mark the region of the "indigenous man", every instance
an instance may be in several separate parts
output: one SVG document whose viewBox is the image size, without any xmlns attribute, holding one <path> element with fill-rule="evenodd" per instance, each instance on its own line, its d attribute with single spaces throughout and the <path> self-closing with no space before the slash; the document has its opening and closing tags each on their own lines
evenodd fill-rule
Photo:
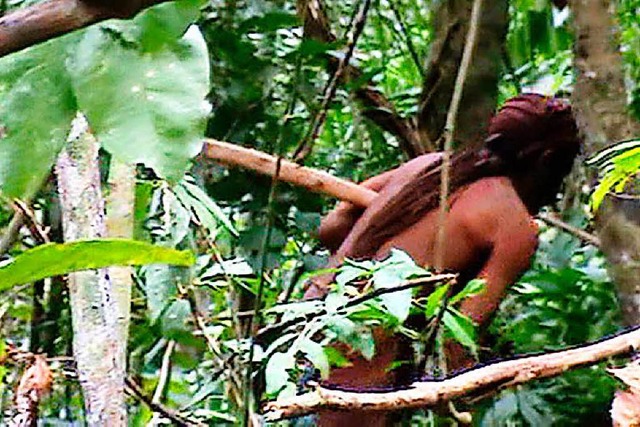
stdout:
<svg viewBox="0 0 640 427">
<path fill-rule="evenodd" d="M 564 176 L 569 172 L 580 145 L 577 128 L 569 106 L 561 100 L 534 94 L 524 94 L 508 100 L 489 123 L 489 136 L 483 145 L 470 148 L 454 156 L 451 163 L 449 208 L 443 223 L 446 242 L 441 256 L 442 268 L 459 272 L 461 285 L 476 277 L 486 280 L 486 290 L 463 301 L 459 309 L 480 325 L 486 324 L 500 303 L 508 285 L 512 283 L 528 268 L 537 244 L 537 229 L 532 217 L 542 206 L 555 200 Z M 395 169 L 374 177 L 362 183 L 364 187 L 377 191 L 379 195 L 366 210 L 343 201 L 323 221 L 319 232 L 321 241 L 332 251 L 331 265 L 339 265 L 344 258 L 385 258 L 392 247 L 404 250 L 421 266 L 434 265 L 438 231 L 440 223 L 438 209 L 441 171 L 441 154 L 435 153 L 418 157 Z M 351 366 L 332 370 L 327 384 L 345 388 L 365 390 L 400 385 L 409 380 L 390 370 L 391 365 L 406 353 L 399 337 L 376 331 L 376 354 L 372 361 L 351 353 Z M 365 412 L 324 412 L 320 413 L 319 426 L 387 425 L 391 419 L 379 413 Z M 453 344 L 447 348 L 449 367 L 454 369 L 470 365 L 470 361 L 461 346 Z M 306 298 L 323 297 L 327 292 L 326 286 L 319 280 L 307 289 Z"/>
</svg>

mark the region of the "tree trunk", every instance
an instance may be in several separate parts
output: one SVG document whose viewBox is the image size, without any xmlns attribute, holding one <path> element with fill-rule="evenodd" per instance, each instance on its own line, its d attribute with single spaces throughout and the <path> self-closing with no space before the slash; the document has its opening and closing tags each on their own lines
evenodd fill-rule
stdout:
<svg viewBox="0 0 640 427">
<path fill-rule="evenodd" d="M 640 124 L 628 114 L 626 102 L 627 98 L 624 82 L 622 61 L 616 41 L 612 15 L 612 4 L 606 0 L 574 0 L 571 4 L 574 16 L 575 44 L 575 63 L 578 73 L 573 99 L 575 114 L 579 127 L 585 139 L 585 151 L 591 154 L 613 142 L 640 136 Z M 602 242 L 602 249 L 610 264 L 609 270 L 615 282 L 625 322 L 629 325 L 640 325 L 640 205 L 635 197 L 618 197 L 609 195 L 596 215 L 596 227 Z"/>
<path fill-rule="evenodd" d="M 435 13 L 435 36 L 430 52 L 420 105 L 418 124 L 421 140 L 428 145 L 440 149 L 439 143 L 444 130 L 448 107 L 450 103 L 457 73 L 461 61 L 471 13 L 472 0 L 441 0 Z M 460 111 L 457 118 L 453 140 L 459 146 L 481 143 L 486 135 L 487 125 L 496 108 L 500 73 L 502 61 L 502 50 L 506 37 L 508 18 L 508 3 L 504 0 L 485 2 L 479 25 L 477 41 L 473 56 L 473 60 L 468 72 L 462 97 Z"/>
<path fill-rule="evenodd" d="M 122 341 L 118 321 L 119 308 L 113 286 L 106 269 L 75 272 L 69 275 L 69 290 L 73 331 L 73 347 L 80 383 L 83 391 L 86 411 L 86 421 L 89 426 L 126 426 L 126 417 L 124 386 L 125 374 L 123 360 L 126 347 Z M 64 240 L 69 241 L 104 237 L 106 233 L 104 203 L 101 188 L 98 154 L 99 144 L 89 132 L 86 120 L 79 116 L 74 122 L 71 138 L 66 149 L 60 154 L 56 166 L 63 224 Z"/>
</svg>

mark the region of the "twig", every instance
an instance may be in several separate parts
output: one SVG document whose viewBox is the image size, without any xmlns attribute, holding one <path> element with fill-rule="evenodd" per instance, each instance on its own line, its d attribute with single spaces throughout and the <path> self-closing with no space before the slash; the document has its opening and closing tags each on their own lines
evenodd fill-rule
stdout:
<svg viewBox="0 0 640 427">
<path fill-rule="evenodd" d="M 158 404 L 161 403 L 162 397 L 169 380 L 171 368 L 171 357 L 175 348 L 176 342 L 172 340 L 170 340 L 167 345 L 167 346 L 163 355 L 162 362 L 160 370 L 158 382 L 152 398 L 153 402 Z"/>
<path fill-rule="evenodd" d="M 400 148 L 408 157 L 412 158 L 425 152 L 416 128 L 416 122 L 414 117 L 406 118 L 399 115 L 391 101 L 383 95 L 370 79 L 368 82 L 355 89 L 355 95 L 362 105 L 362 114 L 382 129 L 393 135 L 398 141 Z M 320 0 L 298 0 L 298 9 L 304 24 L 304 35 L 322 43 L 334 43 L 336 39 L 329 26 L 329 20 Z M 362 79 L 363 75 L 362 71 L 353 65 L 348 64 L 342 77 L 342 81 L 358 81 Z M 337 66 L 338 60 L 335 56 L 328 56 L 329 64 L 333 67 Z"/>
<path fill-rule="evenodd" d="M 236 390 L 240 389 L 241 382 L 236 376 L 232 366 L 227 366 L 228 362 L 224 357 L 224 353 L 219 345 L 206 331 L 206 323 L 203 316 L 199 311 L 196 304 L 192 289 L 188 288 L 190 292 L 185 292 L 181 288 L 181 293 L 186 296 L 187 300 L 189 303 L 192 315 L 194 319 L 194 326 L 203 337 L 207 345 L 207 347 L 215 359 L 219 369 L 229 371 L 229 379 Z"/>
<path fill-rule="evenodd" d="M 186 417 L 180 414 L 176 411 L 161 404 L 153 401 L 153 399 L 146 395 L 142 388 L 137 384 L 133 378 L 127 377 L 125 380 L 125 391 L 129 394 L 148 406 L 153 411 L 159 413 L 179 426 L 185 426 L 189 427 L 194 426 L 205 426 L 204 423 Z"/>
<path fill-rule="evenodd" d="M 31 234 L 35 241 L 39 244 L 44 244 L 50 242 L 47 231 L 42 227 L 37 219 L 33 210 L 24 202 L 16 199 L 12 203 L 13 207 L 16 212 L 21 212 L 23 216 L 28 222 L 28 227 Z"/>
<path fill-rule="evenodd" d="M 440 204 L 434 266 L 438 269 L 444 268 L 444 261 L 445 237 L 446 237 L 445 226 L 446 217 L 448 209 L 447 203 L 449 194 L 450 165 L 451 161 L 452 141 L 461 98 L 463 93 L 464 85 L 475 46 L 478 29 L 478 24 L 482 7 L 482 0 L 474 0 L 472 10 L 469 26 L 459 70 L 455 80 L 454 89 L 449 109 L 447 115 L 443 136 L 444 140 L 442 158 L 441 186 L 440 191 Z"/>
<path fill-rule="evenodd" d="M 279 154 L 276 161 L 276 169 L 270 187 L 267 206 L 267 225 L 265 234 L 261 249 L 261 257 L 258 288 L 254 304 L 254 311 L 253 316 L 250 316 L 247 323 L 247 330 L 250 335 L 250 343 L 249 356 L 247 364 L 244 386 L 245 399 L 244 400 L 245 410 L 243 422 L 245 427 L 249 427 L 254 414 L 253 403 L 249 398 L 253 396 L 254 385 L 253 378 L 253 362 L 256 344 L 253 326 L 260 324 L 262 317 L 262 300 L 264 291 L 267 259 L 275 218 L 274 212 L 277 190 L 277 186 L 281 169 L 282 158 Z M 280 145 L 282 140 L 278 139 L 278 145 Z"/>
<path fill-rule="evenodd" d="M 363 0 L 360 11 L 354 20 L 347 45 L 347 49 L 343 58 L 341 58 L 335 71 L 328 81 L 323 94 L 323 99 L 318 112 L 315 117 L 309 134 L 296 149 L 293 156 L 297 162 L 301 162 L 311 152 L 314 142 L 320 133 L 327 115 L 328 106 L 336 94 L 337 88 L 337 84 L 349 63 L 354 51 L 358 40 L 364 28 L 371 0 Z"/>
<path fill-rule="evenodd" d="M 14 214 L 4 234 L 0 240 L 0 255 L 5 255 L 18 239 L 20 230 L 25 222 L 25 217 L 21 210 L 17 210 Z"/>
<path fill-rule="evenodd" d="M 393 293 L 416 287 L 438 282 L 446 282 L 448 283 L 455 280 L 458 276 L 457 274 L 440 274 L 429 277 L 409 280 L 405 284 L 393 287 L 383 288 L 379 288 L 365 295 L 349 301 L 342 306 L 338 308 L 338 311 L 358 305 L 385 294 Z"/>
<path fill-rule="evenodd" d="M 414 45 L 410 35 L 405 25 L 401 15 L 395 3 L 395 0 L 388 0 L 391 9 L 395 17 L 400 28 L 400 34 L 404 37 L 407 48 L 418 71 L 421 76 L 424 76 L 424 71 L 421 62 Z"/>
<path fill-rule="evenodd" d="M 268 403 L 264 408 L 266 421 L 271 421 L 309 414 L 321 409 L 348 410 L 360 409 L 373 410 L 393 410 L 429 407 L 471 394 L 479 390 L 506 388 L 538 379 L 555 376 L 575 367 L 593 364 L 610 357 L 631 353 L 640 346 L 640 327 L 635 327 L 618 335 L 599 342 L 570 349 L 534 356 L 523 357 L 494 363 L 470 370 L 442 380 L 424 381 L 414 382 L 404 389 L 387 392 L 357 392 L 343 391 L 319 387 L 312 392 L 286 399 Z"/>
<path fill-rule="evenodd" d="M 596 236 L 592 234 L 571 225 L 563 221 L 554 214 L 540 213 L 536 216 L 541 220 L 552 226 L 560 229 L 570 234 L 586 243 L 590 244 L 598 248 L 602 247 L 600 239 Z"/>
</svg>

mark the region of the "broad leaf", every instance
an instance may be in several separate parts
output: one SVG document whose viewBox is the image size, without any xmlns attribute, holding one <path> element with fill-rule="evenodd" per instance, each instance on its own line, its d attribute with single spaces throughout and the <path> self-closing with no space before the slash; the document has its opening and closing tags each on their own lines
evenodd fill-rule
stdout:
<svg viewBox="0 0 640 427">
<path fill-rule="evenodd" d="M 209 230 L 213 238 L 215 238 L 216 230 L 219 223 L 223 225 L 233 236 L 238 236 L 238 233 L 227 216 L 217 204 L 211 199 L 207 193 L 197 186 L 183 179 L 179 184 L 174 187 L 175 194 L 183 205 L 194 213 L 202 226 Z"/>
<path fill-rule="evenodd" d="M 467 283 L 463 289 L 452 297 L 449 303 L 451 305 L 455 305 L 460 301 L 467 298 L 480 293 L 486 289 L 486 279 L 473 279 Z"/>
<path fill-rule="evenodd" d="M 448 332 L 452 335 L 455 340 L 469 349 L 475 354 L 477 352 L 477 348 L 475 328 L 473 322 L 467 317 L 462 315 L 454 310 L 449 309 L 444 314 L 442 320 Z"/>
<path fill-rule="evenodd" d="M 74 34 L 5 57 L 0 60 L 0 190 L 4 195 L 28 199 L 32 197 L 39 188 L 49 172 L 65 142 L 70 128 L 70 124 L 77 110 L 70 80 L 65 69 L 64 62 L 67 47 L 77 38 Z"/>
<path fill-rule="evenodd" d="M 110 153 L 124 161 L 135 163 L 144 163 L 160 175 L 174 181 L 181 178 L 191 159 L 200 151 L 208 108 L 204 100 L 209 87 L 209 70 L 207 49 L 199 30 L 193 25 L 181 38 L 165 44 L 161 50 L 145 51 L 143 44 L 125 39 L 121 31 L 110 24 L 105 24 L 88 29 L 68 65 L 77 96 L 79 108 L 85 113 L 93 131 L 102 144 Z"/>
<path fill-rule="evenodd" d="M 425 309 L 425 314 L 427 317 L 431 317 L 435 316 L 437 310 L 440 306 L 444 297 L 449 289 L 450 285 L 448 284 L 436 287 L 434 291 L 427 297 L 427 303 Z"/>
<path fill-rule="evenodd" d="M 14 285 L 32 282 L 48 277 L 62 275 L 76 271 L 101 268 L 116 265 L 139 265 L 159 263 L 164 263 L 181 266 L 189 266 L 194 264 L 195 259 L 191 251 L 181 251 L 157 246 L 143 242 L 121 239 L 103 239 L 101 240 L 90 240 L 59 244 L 50 243 L 28 250 L 0 268 L 0 292 L 9 289 Z"/>
</svg>

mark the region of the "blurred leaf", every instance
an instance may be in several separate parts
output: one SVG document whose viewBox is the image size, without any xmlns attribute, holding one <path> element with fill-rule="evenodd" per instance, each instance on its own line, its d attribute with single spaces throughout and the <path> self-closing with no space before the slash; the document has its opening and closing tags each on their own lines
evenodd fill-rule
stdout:
<svg viewBox="0 0 640 427">
<path fill-rule="evenodd" d="M 617 192 L 622 192 L 629 179 L 640 171 L 640 139 L 618 142 L 602 150 L 588 160 L 587 164 L 594 165 L 600 169 L 600 182 L 593 193 L 591 202 L 594 212 L 598 209 L 605 197 L 612 189 Z"/>
<path fill-rule="evenodd" d="M 451 297 L 449 304 L 454 305 L 466 298 L 473 296 L 485 291 L 486 287 L 486 280 L 482 279 L 474 279 L 469 281 L 461 291 Z"/>
<path fill-rule="evenodd" d="M 200 16 L 200 9 L 206 2 L 206 0 L 180 0 L 158 5 L 145 10 L 134 18 L 135 27 L 139 32 L 138 38 L 144 51 L 149 52 L 155 51 L 169 46 L 182 36 L 190 25 L 194 23 Z"/>
<path fill-rule="evenodd" d="M 305 338 L 299 342 L 299 349 L 312 364 L 314 367 L 320 371 L 322 378 L 326 379 L 329 375 L 329 360 L 327 355 L 324 350 L 322 345 L 307 338 Z"/>
<path fill-rule="evenodd" d="M 364 276 L 369 272 L 360 268 L 346 264 L 340 267 L 339 273 L 335 276 L 335 281 L 338 286 L 342 288 L 352 281 Z"/>
<path fill-rule="evenodd" d="M 149 312 L 149 318 L 152 323 L 156 321 L 168 305 L 174 300 L 178 293 L 177 284 L 181 274 L 176 268 L 165 265 L 157 264 L 145 266 L 141 269 L 141 274 L 144 279 L 147 305 Z"/>
<path fill-rule="evenodd" d="M 324 350 L 325 354 L 326 354 L 330 364 L 330 366 L 339 368 L 349 366 L 351 363 L 348 358 L 343 355 L 340 351 L 333 347 L 325 347 Z"/>
<path fill-rule="evenodd" d="M 192 319 L 192 315 L 189 301 L 183 299 L 179 299 L 170 303 L 168 307 L 163 313 L 161 317 L 161 324 L 163 336 L 170 339 L 180 342 L 189 341 L 193 339 L 191 327 L 189 325 Z"/>
<path fill-rule="evenodd" d="M 447 330 L 455 340 L 469 349 L 476 355 L 478 349 L 477 344 L 477 340 L 474 323 L 467 317 L 454 310 L 450 309 L 444 313 L 442 319 L 443 323 Z"/>
<path fill-rule="evenodd" d="M 427 317 L 431 317 L 435 316 L 437 310 L 441 305 L 443 299 L 450 287 L 450 284 L 442 285 L 436 287 L 434 291 L 427 297 L 427 303 L 425 309 L 425 314 Z"/>
<path fill-rule="evenodd" d="M 217 233 L 217 227 L 220 222 L 227 230 L 237 237 L 238 233 L 231 222 L 218 205 L 201 189 L 197 186 L 186 181 L 187 180 L 183 180 L 174 187 L 175 194 L 181 202 L 187 209 L 195 214 L 201 226 L 205 227 L 209 231 L 214 241 Z"/>
<path fill-rule="evenodd" d="M 138 265 L 164 263 L 180 266 L 192 266 L 196 260 L 190 251 L 179 251 L 142 242 L 122 239 L 102 239 L 96 240 L 77 241 L 61 244 L 51 243 L 39 246 L 24 252 L 9 263 L 0 267 L 0 291 L 6 290 L 17 284 L 33 282 L 44 278 L 62 275 L 76 271 L 101 268 L 117 265 Z"/>
<path fill-rule="evenodd" d="M 291 382 L 288 370 L 292 369 L 295 365 L 295 358 L 293 354 L 278 352 L 273 354 L 267 363 L 265 370 L 266 391 L 268 395 L 273 395 L 279 392 Z"/>
<path fill-rule="evenodd" d="M 257 17 L 252 17 L 241 23 L 238 29 L 239 32 L 244 33 L 251 31 L 270 32 L 283 28 L 293 27 L 299 25 L 299 19 L 297 15 L 289 12 L 279 11 L 275 11 L 273 12 L 269 12 Z"/>
<path fill-rule="evenodd" d="M 0 59 L 0 191 L 6 196 L 31 199 L 39 188 L 49 173 L 67 138 L 71 122 L 77 111 L 77 107 L 72 88 L 72 84 L 65 68 L 66 49 L 73 49 L 77 36 L 74 34 L 44 43 Z"/>
<path fill-rule="evenodd" d="M 254 273 L 252 267 L 243 259 L 239 257 L 231 259 L 224 260 L 220 263 L 215 263 L 201 274 L 201 278 L 205 279 L 211 277 L 227 275 L 236 276 L 252 276 Z"/>
</svg>

